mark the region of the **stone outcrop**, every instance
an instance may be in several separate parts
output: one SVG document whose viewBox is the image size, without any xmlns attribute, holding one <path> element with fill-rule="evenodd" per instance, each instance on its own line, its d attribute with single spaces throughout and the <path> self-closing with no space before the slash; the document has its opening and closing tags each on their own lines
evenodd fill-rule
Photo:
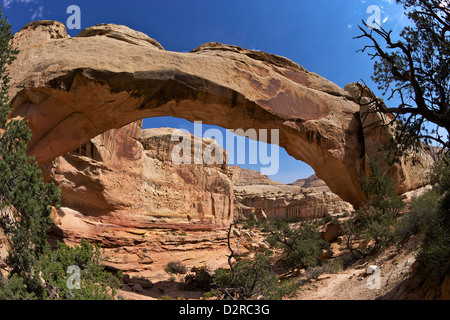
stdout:
<svg viewBox="0 0 450 320">
<path fill-rule="evenodd" d="M 72 39 L 62 23 L 51 21 L 37 21 L 26 26 L 14 36 L 13 45 L 21 49 L 17 59 L 10 67 L 12 79 L 10 92 L 13 110 L 12 117 L 27 118 L 33 134 L 29 147 L 29 153 L 35 155 L 41 166 L 77 148 L 110 129 L 120 128 L 142 118 L 160 116 L 173 116 L 220 126 L 229 129 L 279 129 L 279 143 L 290 155 L 311 165 L 318 177 L 325 181 L 330 188 L 343 199 L 358 207 L 365 198 L 359 187 L 359 176 L 367 170 L 367 157 L 383 158 L 382 146 L 387 141 L 388 131 L 380 131 L 371 126 L 379 120 L 375 118 L 365 122 L 356 85 L 341 88 L 331 82 L 285 58 L 270 54 L 217 43 L 205 44 L 189 53 L 167 52 L 158 42 L 143 34 L 122 26 L 108 24 L 88 28 Z M 413 168 L 409 161 L 387 169 L 397 183 L 400 193 L 426 184 L 427 157 L 417 158 Z"/>
<path fill-rule="evenodd" d="M 153 277 L 161 276 L 156 270 L 162 271 L 168 262 L 178 259 L 194 264 L 204 263 L 208 257 L 225 257 L 226 239 L 226 229 L 234 215 L 234 195 L 229 168 L 226 161 L 222 164 L 174 164 L 170 153 L 178 142 L 171 139 L 175 133 L 180 137 L 195 141 L 191 134 L 168 128 L 142 130 L 142 121 L 137 121 L 118 129 L 112 129 L 94 138 L 70 153 L 57 158 L 46 166 L 44 172 L 47 179 L 52 180 L 61 188 L 62 198 L 61 209 L 54 209 L 52 239 L 58 239 L 70 244 L 78 244 L 82 238 L 94 243 L 100 243 L 105 250 L 106 266 L 122 270 L 128 274 Z M 223 159 L 227 159 L 227 153 L 211 139 L 202 139 L 200 145 L 203 150 L 210 148 L 223 153 Z M 192 156 L 196 155 L 192 147 Z"/>
<path fill-rule="evenodd" d="M 283 183 L 271 180 L 268 176 L 256 171 L 252 170 L 244 169 L 236 165 L 230 167 L 232 171 L 232 181 L 234 186 L 239 186 L 262 185 L 270 185 L 279 186 L 284 185 Z"/>
<path fill-rule="evenodd" d="M 329 189 L 325 182 L 322 180 L 320 180 L 315 174 L 305 179 L 300 179 L 288 185 L 290 185 L 297 186 L 310 189 L 311 188 L 318 189 L 322 189 L 328 191 L 329 191 Z"/>
<path fill-rule="evenodd" d="M 114 129 L 96 137 L 71 153 L 56 159 L 47 168 L 47 177 L 59 185 L 62 191 L 62 206 L 79 212 L 86 216 L 110 218 L 114 217 L 120 220 L 139 223 L 152 222 L 227 225 L 233 218 L 233 210 L 234 194 L 227 164 L 174 164 L 171 159 L 171 152 L 177 143 L 171 140 L 174 129 L 164 128 L 142 130 L 142 122 L 138 121 L 119 129 Z M 203 149 L 216 142 L 204 139 L 202 143 Z M 226 160 L 226 152 L 216 144 L 215 148 L 223 153 Z M 192 135 L 182 132 L 190 140 Z"/>
<path fill-rule="evenodd" d="M 241 215 L 247 217 L 251 215 L 260 216 L 270 219 L 281 219 L 306 220 L 320 218 L 328 214 L 333 215 L 338 215 L 353 210 L 352 206 L 348 203 L 343 201 L 328 188 L 324 182 L 320 180 L 314 175 L 307 179 L 299 180 L 295 183 L 291 185 L 287 185 L 277 182 L 273 182 L 266 176 L 252 170 L 239 169 L 233 176 L 235 180 L 236 209 L 237 215 Z"/>
</svg>

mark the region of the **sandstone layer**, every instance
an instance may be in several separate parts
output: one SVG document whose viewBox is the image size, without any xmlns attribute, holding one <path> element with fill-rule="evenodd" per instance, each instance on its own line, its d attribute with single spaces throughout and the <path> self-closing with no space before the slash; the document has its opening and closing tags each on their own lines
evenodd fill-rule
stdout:
<svg viewBox="0 0 450 320">
<path fill-rule="evenodd" d="M 69 244 L 79 244 L 82 237 L 92 243 L 100 243 L 105 250 L 105 265 L 110 268 L 122 270 L 128 275 L 153 279 L 164 278 L 164 268 L 169 261 L 183 261 L 186 265 L 195 266 L 224 260 L 226 248 L 226 229 L 234 215 L 234 194 L 229 169 L 226 162 L 222 164 L 176 164 L 172 162 L 171 153 L 178 141 L 172 141 L 173 135 L 195 141 L 191 134 L 168 128 L 142 130 L 142 121 L 137 121 L 118 129 L 112 129 L 96 137 L 72 152 L 57 158 L 46 166 L 44 171 L 47 179 L 55 182 L 61 189 L 61 208 L 54 210 L 53 217 L 54 225 L 51 235 L 52 240 L 61 240 Z M 200 140 L 203 151 L 212 146 L 227 159 L 225 151 L 212 140 Z"/>
<path fill-rule="evenodd" d="M 246 217 L 253 215 L 257 217 L 260 216 L 270 219 L 306 220 L 320 218 L 326 215 L 340 215 L 350 211 L 354 208 L 350 204 L 342 200 L 329 189 L 325 183 L 314 175 L 307 179 L 299 180 L 295 183 L 291 185 L 271 181 L 268 177 L 252 170 L 236 169 L 232 168 L 238 172 L 233 175 L 233 180 L 235 180 L 236 214 Z"/>
<path fill-rule="evenodd" d="M 144 34 L 125 27 L 111 24 L 89 27 L 73 39 L 68 35 L 63 24 L 53 21 L 37 21 L 26 26 L 14 36 L 13 45 L 21 49 L 18 58 L 10 67 L 13 116 L 27 119 L 33 134 L 28 153 L 35 155 L 41 166 L 81 146 L 100 134 L 147 117 L 173 116 L 220 126 L 229 129 L 266 129 L 279 130 L 279 143 L 290 155 L 311 165 L 319 178 L 325 181 L 332 191 L 357 207 L 365 200 L 359 186 L 359 176 L 368 170 L 367 159 L 374 156 L 380 163 L 384 157 L 381 148 L 388 140 L 390 132 L 377 126 L 386 119 L 372 115 L 368 118 L 360 104 L 362 91 L 356 83 L 343 89 L 333 83 L 287 59 L 276 55 L 244 49 L 236 46 L 211 43 L 203 45 L 189 53 L 167 52 L 158 42 Z M 411 161 L 405 161 L 392 167 L 385 168 L 398 184 L 398 192 L 404 192 L 426 184 L 426 173 L 429 163 L 429 156 L 416 158 L 413 166 Z"/>
<path fill-rule="evenodd" d="M 84 215 L 118 220 L 128 223 L 183 223 L 209 225 L 227 225 L 233 218 L 233 207 L 234 197 L 231 179 L 227 164 L 174 164 L 171 159 L 171 152 L 177 143 L 171 140 L 175 130 L 168 128 L 142 130 L 142 122 L 138 121 L 117 130 L 111 130 L 98 136 L 74 151 L 56 159 L 46 168 L 46 176 L 57 184 L 62 190 L 62 206 L 80 212 Z M 201 140 L 203 149 L 215 142 L 207 140 Z M 193 141 L 193 136 L 188 133 L 178 133 Z M 215 143 L 216 149 L 224 153 L 226 160 L 226 152 Z"/>
</svg>

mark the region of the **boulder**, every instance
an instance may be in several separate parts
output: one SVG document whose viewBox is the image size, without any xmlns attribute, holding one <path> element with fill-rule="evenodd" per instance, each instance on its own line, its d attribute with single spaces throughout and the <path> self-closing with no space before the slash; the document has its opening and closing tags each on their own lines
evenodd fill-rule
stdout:
<svg viewBox="0 0 450 320">
<path fill-rule="evenodd" d="M 341 230 L 342 228 L 341 224 L 337 223 L 329 223 L 321 234 L 322 238 L 330 243 L 334 243 L 338 238 L 341 234 Z"/>
</svg>

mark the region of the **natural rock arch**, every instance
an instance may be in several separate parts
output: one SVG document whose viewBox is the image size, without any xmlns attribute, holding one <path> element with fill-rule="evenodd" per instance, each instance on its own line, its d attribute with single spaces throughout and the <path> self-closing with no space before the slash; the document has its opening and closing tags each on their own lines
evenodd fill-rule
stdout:
<svg viewBox="0 0 450 320">
<path fill-rule="evenodd" d="M 359 176 L 366 170 L 365 163 L 367 156 L 382 158 L 378 150 L 387 139 L 383 129 L 377 129 L 375 135 L 368 130 L 369 126 L 361 121 L 361 108 L 358 101 L 357 85 L 350 86 L 345 90 L 283 57 L 216 43 L 205 44 L 189 53 L 166 52 L 158 42 L 141 33 L 119 25 L 99 25 L 83 30 L 76 38 L 69 37 L 62 23 L 51 21 L 38 21 L 28 25 L 15 35 L 13 42 L 21 51 L 17 59 L 10 68 L 12 79 L 11 94 L 13 111 L 12 117 L 26 117 L 33 132 L 28 151 L 42 164 L 75 149 L 95 136 L 110 129 L 121 127 L 138 119 L 160 116 L 172 116 L 216 125 L 230 129 L 278 129 L 280 134 L 279 144 L 292 156 L 309 164 L 334 192 L 355 206 L 359 206 L 364 198 L 359 186 Z M 409 171 L 404 164 L 391 168 L 390 173 L 397 180 L 400 192 L 423 185 L 425 177 L 416 170 Z M 377 118 L 370 121 L 370 125 L 378 122 Z"/>
</svg>

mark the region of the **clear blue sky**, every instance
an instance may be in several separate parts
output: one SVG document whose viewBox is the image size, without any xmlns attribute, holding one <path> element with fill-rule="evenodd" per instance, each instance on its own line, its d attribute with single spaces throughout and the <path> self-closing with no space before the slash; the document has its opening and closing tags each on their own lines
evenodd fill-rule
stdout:
<svg viewBox="0 0 450 320">
<path fill-rule="evenodd" d="M 381 20 L 384 27 L 398 33 L 406 22 L 402 8 L 395 4 L 395 0 L 221 0 L 164 0 L 130 1 L 98 0 L 92 1 L 69 0 L 0 0 L 4 11 L 13 27 L 13 32 L 17 32 L 26 24 L 35 20 L 57 20 L 65 24 L 70 14 L 66 13 L 68 6 L 73 4 L 81 7 L 81 29 L 100 23 L 113 23 L 126 25 L 133 29 L 143 32 L 161 43 L 166 50 L 187 52 L 204 43 L 214 41 L 272 53 L 286 57 L 298 63 L 310 71 L 315 72 L 341 86 L 363 79 L 380 96 L 370 78 L 373 72 L 372 62 L 366 54 L 355 52 L 368 42 L 352 39 L 360 34 L 357 27 L 361 20 L 367 20 L 374 12 L 367 12 L 370 5 L 377 5 L 381 10 Z M 272 179 L 287 183 L 310 176 L 314 172 L 309 166 L 294 159 L 281 150 L 280 155 L 280 171 Z M 145 127 L 155 127 L 168 126 L 179 128 L 193 128 L 191 124 L 182 119 L 149 119 L 144 122 Z M 68 30 L 71 36 L 77 35 L 81 30 Z M 247 168 L 260 169 L 257 165 L 240 165 Z"/>
</svg>

